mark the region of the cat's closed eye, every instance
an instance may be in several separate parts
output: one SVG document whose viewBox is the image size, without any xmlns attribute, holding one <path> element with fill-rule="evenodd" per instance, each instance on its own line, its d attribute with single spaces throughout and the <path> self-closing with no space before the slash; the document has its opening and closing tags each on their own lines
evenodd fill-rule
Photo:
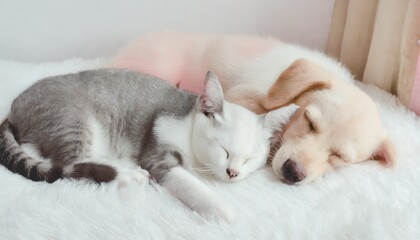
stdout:
<svg viewBox="0 0 420 240">
<path fill-rule="evenodd" d="M 255 158 L 250 157 L 252 158 L 248 158 L 244 161 L 243 165 L 247 164 L 249 161 L 255 159 Z"/>
<path fill-rule="evenodd" d="M 222 146 L 221 146 L 224 150 L 226 153 L 226 159 L 228 159 L 230 155 L 229 152 L 225 149 L 227 148 L 225 148 Z"/>
</svg>

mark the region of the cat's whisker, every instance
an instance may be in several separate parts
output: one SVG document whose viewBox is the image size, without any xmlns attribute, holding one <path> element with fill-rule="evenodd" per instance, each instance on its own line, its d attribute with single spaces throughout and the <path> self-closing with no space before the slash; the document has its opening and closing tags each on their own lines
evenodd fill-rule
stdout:
<svg viewBox="0 0 420 240">
<path fill-rule="evenodd" d="M 209 170 L 209 168 L 207 167 L 194 167 L 194 169 L 205 170 Z"/>
<path fill-rule="evenodd" d="M 211 166 L 211 164 L 204 162 L 200 163 L 206 166 Z"/>
<path fill-rule="evenodd" d="M 201 167 L 197 167 L 193 169 L 195 170 L 205 172 L 211 172 L 213 171 L 209 168 L 203 167 L 199 168 Z"/>
<path fill-rule="evenodd" d="M 195 171 L 203 173 L 207 173 L 211 174 L 213 172 L 211 171 L 197 170 Z"/>
</svg>

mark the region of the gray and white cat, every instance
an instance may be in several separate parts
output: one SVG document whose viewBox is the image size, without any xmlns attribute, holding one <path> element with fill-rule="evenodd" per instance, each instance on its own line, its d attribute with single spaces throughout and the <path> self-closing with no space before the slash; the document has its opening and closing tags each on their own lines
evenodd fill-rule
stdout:
<svg viewBox="0 0 420 240">
<path fill-rule="evenodd" d="M 273 111 L 263 116 L 258 116 L 243 107 L 232 104 L 224 100 L 221 86 L 216 76 L 210 73 L 206 77 L 203 94 L 199 96 L 177 89 L 164 81 L 151 76 L 123 70 L 101 69 L 47 78 L 37 82 L 14 100 L 9 117 L 0 125 L 0 162 L 10 170 L 34 181 L 42 181 L 53 182 L 61 178 L 87 179 L 97 182 L 109 182 L 115 179 L 123 181 L 130 179 L 141 181 L 148 181 L 148 173 L 173 195 L 194 210 L 206 216 L 219 216 L 229 219 L 233 216 L 230 210 L 218 195 L 214 193 L 194 175 L 194 169 L 204 170 L 221 181 L 234 181 L 242 179 L 265 164 L 268 155 L 270 139 L 274 131 L 281 131 L 282 126 L 296 109 L 294 105 Z M 105 160 L 111 158 L 128 159 L 137 167 L 129 167 L 114 161 Z M 27 153 L 22 146 L 34 146 L 40 156 L 36 157 Z"/>
</svg>

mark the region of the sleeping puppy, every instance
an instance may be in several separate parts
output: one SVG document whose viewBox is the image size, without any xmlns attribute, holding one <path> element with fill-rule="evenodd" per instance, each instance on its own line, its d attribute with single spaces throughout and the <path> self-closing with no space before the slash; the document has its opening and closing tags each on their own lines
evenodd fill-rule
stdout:
<svg viewBox="0 0 420 240">
<path fill-rule="evenodd" d="M 171 82 L 186 90 L 200 93 L 201 80 L 209 69 L 220 77 L 226 99 L 230 101 L 244 106 L 257 113 L 264 113 L 294 102 L 301 107 L 294 115 L 281 134 L 273 141 L 270 159 L 274 172 L 285 182 L 290 184 L 307 183 L 328 172 L 337 168 L 370 160 L 374 160 L 385 166 L 392 166 L 396 159 L 396 152 L 381 123 L 378 111 L 371 98 L 354 85 L 352 75 L 337 62 L 321 53 L 298 46 L 285 43 L 271 38 L 236 36 L 209 36 L 168 32 L 154 34 L 138 39 L 119 53 L 111 63 L 111 67 L 126 68 L 151 74 Z"/>
</svg>

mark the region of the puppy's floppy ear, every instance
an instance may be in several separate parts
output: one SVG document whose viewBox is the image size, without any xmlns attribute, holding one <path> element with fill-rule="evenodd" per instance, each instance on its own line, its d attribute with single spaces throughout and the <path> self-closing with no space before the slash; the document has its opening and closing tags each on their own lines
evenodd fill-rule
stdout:
<svg viewBox="0 0 420 240">
<path fill-rule="evenodd" d="M 310 61 L 305 59 L 299 59 L 294 62 L 282 73 L 274 84 L 270 89 L 266 97 L 263 102 L 263 107 L 268 110 L 275 109 L 286 104 L 290 103 L 304 93 L 313 90 L 328 88 L 331 84 L 328 72 Z"/>
<path fill-rule="evenodd" d="M 388 167 L 392 167 L 395 164 L 397 156 L 396 149 L 394 145 L 389 139 L 384 139 L 374 153 L 372 154 L 372 158 L 370 159 L 378 161 L 382 164 Z"/>
<path fill-rule="evenodd" d="M 206 80 L 205 78 L 203 89 L 203 93 L 199 96 L 198 103 L 198 107 L 202 113 L 208 117 L 213 117 L 214 115 L 223 111 L 223 105 L 224 97 L 222 88 L 218 78 L 215 74 L 209 71 L 206 75 Z"/>
</svg>

